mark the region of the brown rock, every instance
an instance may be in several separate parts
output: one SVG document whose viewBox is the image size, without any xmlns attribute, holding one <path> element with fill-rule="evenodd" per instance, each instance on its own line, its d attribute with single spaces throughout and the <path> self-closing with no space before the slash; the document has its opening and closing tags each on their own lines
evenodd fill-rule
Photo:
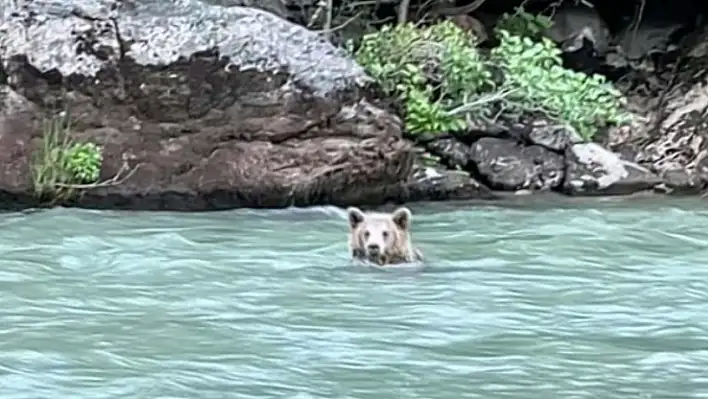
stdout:
<svg viewBox="0 0 708 399">
<path fill-rule="evenodd" d="M 196 0 L 181 1 L 170 8 L 149 3 L 108 0 L 72 0 L 63 2 L 21 2 L 0 15 L 0 79 L 0 140 L 0 207 L 12 208 L 38 205 L 33 194 L 32 159 L 42 141 L 41 123 L 58 110 L 71 109 L 73 139 L 98 144 L 103 150 L 101 181 L 117 178 L 119 183 L 85 190 L 70 205 L 97 208 L 161 210 L 207 210 L 246 207 L 274 207 L 318 205 L 377 205 L 388 202 L 482 198 L 490 197 L 489 191 L 474 180 L 449 173 L 416 174 L 412 144 L 402 138 L 400 118 L 375 104 L 385 104 L 389 99 L 373 99 L 372 81 L 354 61 L 318 35 L 268 12 L 238 6 L 241 0 L 225 2 L 229 7 L 208 5 Z"/>
<path fill-rule="evenodd" d="M 159 25 L 150 6 L 112 13 L 115 23 L 103 15 L 87 16 L 105 2 L 65 1 L 65 13 L 44 9 L 42 5 L 24 5 L 0 18 L 0 27 L 7 33 L 0 37 L 1 58 L 8 85 L 0 86 L 2 97 L 0 104 L 0 198 L 7 208 L 32 203 L 31 157 L 41 141 L 41 120 L 54 109 L 70 104 L 75 140 L 99 143 L 105 153 L 100 179 L 110 179 L 122 171 L 127 178 L 119 184 L 86 190 L 76 203 L 81 206 L 101 208 L 195 210 L 325 204 L 346 205 L 374 204 L 409 196 L 405 188 L 412 175 L 413 155 L 411 144 L 402 139 L 400 118 L 369 103 L 365 86 L 369 80 L 360 67 L 314 33 L 265 12 L 237 7 L 206 6 L 195 1 L 190 7 L 199 9 L 194 20 L 179 16 L 181 10 L 160 10 Z"/>
</svg>

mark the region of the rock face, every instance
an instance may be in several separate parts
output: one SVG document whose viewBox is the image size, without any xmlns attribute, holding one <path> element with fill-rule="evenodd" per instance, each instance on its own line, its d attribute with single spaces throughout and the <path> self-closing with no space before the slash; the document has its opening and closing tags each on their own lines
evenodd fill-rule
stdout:
<svg viewBox="0 0 708 399">
<path fill-rule="evenodd" d="M 546 191 L 556 188 L 562 183 L 564 175 L 564 165 L 562 156 L 552 152 L 538 145 L 526 146 L 507 140 L 489 137 L 480 139 L 473 145 L 470 158 L 476 165 L 479 174 L 495 189 L 507 191 L 527 190 L 536 191 Z"/>
<path fill-rule="evenodd" d="M 100 179 L 110 179 L 120 172 L 127 177 L 118 184 L 88 189 L 77 201 L 80 206 L 103 208 L 194 210 L 327 204 L 376 204 L 385 200 L 421 200 L 448 195 L 414 176 L 414 154 L 410 143 L 402 139 L 400 119 L 372 102 L 367 89 L 370 80 L 359 66 L 320 36 L 267 12 L 250 8 L 206 5 L 195 0 L 183 0 L 165 5 L 160 2 L 121 2 L 110 0 L 54 2 L 23 2 L 18 6 L 0 7 L 0 96 L 0 200 L 5 208 L 32 203 L 31 169 L 32 155 L 41 143 L 41 121 L 53 110 L 70 106 L 75 140 L 99 143 L 105 153 Z"/>
<path fill-rule="evenodd" d="M 624 160 L 619 155 L 612 152 L 595 143 L 582 143 L 573 145 L 567 148 L 566 161 L 567 165 L 566 176 L 562 189 L 569 195 L 624 195 L 651 189 L 660 184 L 662 180 L 650 170 L 635 163 Z"/>
<path fill-rule="evenodd" d="M 703 70 L 693 75 L 700 78 L 688 89 L 680 87 L 675 88 L 669 96 L 668 104 L 663 110 L 664 117 L 658 122 L 658 130 L 660 134 L 649 139 L 647 144 L 637 151 L 636 159 L 657 172 L 664 180 L 666 192 L 691 193 L 696 193 L 703 189 L 708 181 L 708 76 L 705 72 L 705 64 L 708 60 L 707 56 L 702 62 Z"/>
<path fill-rule="evenodd" d="M 647 114 L 646 121 L 628 129 L 614 129 L 609 136 L 606 144 L 612 150 L 625 154 L 627 159 L 638 163 L 657 174 L 663 180 L 655 189 L 670 194 L 698 194 L 708 185 L 708 71 L 706 67 L 708 63 L 708 27 L 703 26 L 703 32 L 697 32 L 694 42 L 694 46 L 686 51 L 680 67 L 677 71 L 673 84 L 661 98 L 662 102 L 655 105 Z"/>
<path fill-rule="evenodd" d="M 480 199 L 491 200 L 499 198 L 490 189 L 470 176 L 468 172 L 460 170 L 451 170 L 441 166 L 436 167 L 415 165 L 413 178 L 407 185 L 406 195 L 403 200 L 413 200 L 416 198 L 425 198 L 431 200 L 468 199 Z"/>
</svg>

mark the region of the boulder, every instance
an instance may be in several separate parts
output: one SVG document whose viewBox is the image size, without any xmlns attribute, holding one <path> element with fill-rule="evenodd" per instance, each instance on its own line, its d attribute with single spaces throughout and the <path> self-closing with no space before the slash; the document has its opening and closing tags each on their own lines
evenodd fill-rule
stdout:
<svg viewBox="0 0 708 399">
<path fill-rule="evenodd" d="M 528 124 L 528 132 L 525 138 L 533 144 L 538 145 L 555 152 L 562 153 L 570 146 L 584 141 L 582 137 L 574 130 L 566 126 L 558 124 L 544 118 L 536 118 Z"/>
<path fill-rule="evenodd" d="M 479 175 L 489 187 L 496 190 L 513 191 L 521 190 L 540 191 L 548 191 L 560 186 L 564 177 L 564 162 L 562 156 L 538 145 L 525 146 L 515 141 L 489 137 L 480 139 L 471 146 L 470 159 Z"/>
<path fill-rule="evenodd" d="M 596 143 L 582 143 L 573 145 L 567 149 L 565 158 L 566 164 L 566 173 L 563 185 L 563 191 L 568 195 L 627 195 L 653 188 L 662 182 L 661 178 L 648 169 L 633 162 L 624 160 L 617 154 L 608 150 Z"/>
<path fill-rule="evenodd" d="M 499 198 L 487 187 L 470 176 L 469 172 L 462 170 L 453 170 L 442 167 L 437 167 L 416 165 L 412 179 L 406 183 L 406 196 L 403 201 L 433 200 L 442 201 L 473 199 L 480 199 L 491 200 Z"/>
<path fill-rule="evenodd" d="M 207 5 L 195 0 L 172 2 L 120 2 L 116 0 L 80 0 L 59 2 L 16 2 L 0 10 L 0 90 L 3 96 L 0 106 L 0 198 L 6 207 L 32 201 L 32 155 L 41 143 L 41 122 L 54 110 L 70 107 L 74 140 L 94 142 L 103 148 L 102 181 L 121 176 L 114 184 L 86 189 L 73 205 L 96 208 L 195 210 L 285 206 L 375 204 L 387 199 L 409 198 L 413 175 L 414 154 L 410 143 L 402 139 L 401 122 L 394 114 L 374 104 L 368 88 L 371 80 L 355 62 L 320 36 L 267 12 L 250 8 Z M 435 199 L 434 185 L 428 185 L 427 193 Z"/>
<path fill-rule="evenodd" d="M 426 148 L 433 154 L 441 158 L 444 164 L 449 167 L 455 169 L 467 169 L 470 159 L 470 146 L 461 142 L 455 138 L 450 136 L 446 137 L 437 138 L 426 143 Z"/>
<path fill-rule="evenodd" d="M 6 86 L 0 84 L 0 204 L 2 208 L 16 210 L 32 206 L 32 188 L 30 174 L 30 149 L 29 132 L 40 130 L 39 107 Z"/>
</svg>

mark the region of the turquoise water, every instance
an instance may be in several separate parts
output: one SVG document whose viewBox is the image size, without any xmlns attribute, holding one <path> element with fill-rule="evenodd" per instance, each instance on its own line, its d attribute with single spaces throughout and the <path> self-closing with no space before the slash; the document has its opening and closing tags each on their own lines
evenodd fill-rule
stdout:
<svg viewBox="0 0 708 399">
<path fill-rule="evenodd" d="M 335 208 L 271 211 L 237 211 L 197 214 L 106 212 L 60 209 L 27 214 L 0 214 L 0 395 L 3 399 L 74 398 L 419 398 L 423 399 L 498 398 L 708 398 L 708 213 L 697 199 L 680 202 L 597 201 L 558 208 L 550 206 L 414 206 L 414 239 L 428 257 L 427 269 L 421 272 L 381 272 L 351 265 L 347 258 L 345 212 Z"/>
</svg>

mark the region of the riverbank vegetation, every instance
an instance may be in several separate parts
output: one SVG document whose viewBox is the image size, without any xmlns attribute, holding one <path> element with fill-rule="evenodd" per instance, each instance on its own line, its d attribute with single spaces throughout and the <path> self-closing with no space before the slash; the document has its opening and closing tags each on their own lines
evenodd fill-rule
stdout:
<svg viewBox="0 0 708 399">
<path fill-rule="evenodd" d="M 38 200 L 54 203 L 60 203 L 70 200 L 77 194 L 77 190 L 97 182 L 99 178 L 103 158 L 101 148 L 96 144 L 89 142 L 78 142 L 71 137 L 70 120 L 67 113 L 50 117 L 43 121 L 41 143 L 32 160 L 32 181 L 35 195 Z"/>
<path fill-rule="evenodd" d="M 500 118 L 515 120 L 524 115 L 540 116 L 573 128 L 583 139 L 590 140 L 603 127 L 629 121 L 629 115 L 624 108 L 625 101 L 621 93 L 601 75 L 591 76 L 562 67 L 561 51 L 555 43 L 540 33 L 551 24 L 550 19 L 529 14 L 520 9 L 515 13 L 503 15 L 494 29 L 493 35 L 496 45 L 488 50 L 478 48 L 476 39 L 471 32 L 467 32 L 448 20 L 424 27 L 407 22 L 385 27 L 376 32 L 365 35 L 357 47 L 349 42 L 347 47 L 357 61 L 380 85 L 390 95 L 396 96 L 404 105 L 406 130 L 410 134 L 449 132 L 462 134 L 480 120 L 493 122 Z"/>
<path fill-rule="evenodd" d="M 66 204 L 77 199 L 84 192 L 91 189 L 119 185 L 132 176 L 142 164 L 130 167 L 129 156 L 123 155 L 123 163 L 117 172 L 110 178 L 99 182 L 103 163 L 103 148 L 99 145 L 92 142 L 76 140 L 72 135 L 70 112 L 66 112 L 48 117 L 43 122 L 41 143 L 34 152 L 30 163 L 33 189 L 35 197 L 39 204 L 52 206 L 62 204 Z"/>
</svg>

